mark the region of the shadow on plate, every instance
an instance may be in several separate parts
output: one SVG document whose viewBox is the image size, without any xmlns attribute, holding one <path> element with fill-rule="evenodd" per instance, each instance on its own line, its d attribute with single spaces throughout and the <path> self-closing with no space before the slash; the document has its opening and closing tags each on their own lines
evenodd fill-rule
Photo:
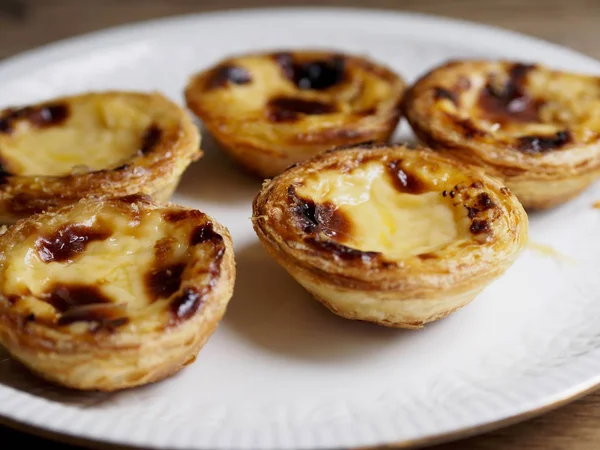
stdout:
<svg viewBox="0 0 600 450">
<path fill-rule="evenodd" d="M 236 252 L 237 268 L 237 277 L 234 295 L 224 319 L 223 324 L 257 345 L 269 351 L 282 354 L 288 357 L 334 362 L 339 359 L 352 358 L 359 358 L 365 354 L 375 352 L 383 346 L 396 342 L 406 333 L 401 330 L 387 328 L 364 322 L 347 320 L 333 314 L 315 300 L 281 267 L 266 253 L 258 241 Z"/>
<path fill-rule="evenodd" d="M 110 401 L 117 394 L 113 393 L 93 392 L 82 392 L 59 387 L 45 381 L 31 372 L 24 366 L 16 360 L 12 359 L 4 349 L 0 349 L 0 384 L 13 389 L 21 391 L 46 400 L 76 406 L 83 408 L 90 407 L 95 407 Z"/>
<path fill-rule="evenodd" d="M 263 180 L 244 173 L 242 169 L 233 162 L 220 148 L 212 136 L 207 131 L 202 131 L 202 142 L 201 146 L 204 152 L 204 156 L 196 162 L 191 164 L 184 174 L 177 191 L 177 195 L 187 197 L 193 200 L 200 200 L 218 204 L 251 202 L 260 188 Z"/>
</svg>

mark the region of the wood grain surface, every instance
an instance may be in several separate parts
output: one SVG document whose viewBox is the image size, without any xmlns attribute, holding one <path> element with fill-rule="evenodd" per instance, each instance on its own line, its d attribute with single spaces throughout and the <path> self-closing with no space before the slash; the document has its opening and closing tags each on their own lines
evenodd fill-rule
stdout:
<svg viewBox="0 0 600 450">
<path fill-rule="evenodd" d="M 426 13 L 459 18 L 502 27 L 525 33 L 567 46 L 600 59 L 600 0 L 354 0 L 348 1 L 306 0 L 302 2 L 257 0 L 253 1 L 233 0 L 0 0 L 0 59 L 34 47 L 67 37 L 129 22 L 188 13 L 245 7 L 314 5 L 343 6 L 364 6 Z M 507 449 L 530 450 L 600 450 L 600 393 L 596 393 L 540 417 L 479 436 L 430 448 L 437 450 L 503 450 Z M 60 448 L 74 450 L 78 448 L 54 443 L 0 426 L 0 448 L 13 449 L 29 446 L 50 450 Z"/>
</svg>

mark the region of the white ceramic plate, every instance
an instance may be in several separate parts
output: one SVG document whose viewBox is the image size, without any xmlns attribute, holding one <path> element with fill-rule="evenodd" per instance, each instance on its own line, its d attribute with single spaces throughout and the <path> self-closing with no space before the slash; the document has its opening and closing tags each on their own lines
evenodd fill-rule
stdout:
<svg viewBox="0 0 600 450">
<path fill-rule="evenodd" d="M 500 423 L 557 404 L 600 383 L 600 211 L 591 207 L 600 197 L 599 185 L 564 206 L 531 217 L 531 241 L 553 247 L 562 257 L 544 255 L 529 248 L 504 276 L 465 309 L 420 331 L 398 331 L 341 319 L 322 308 L 261 250 L 250 225 L 251 202 L 261 182 L 242 176 L 205 138 L 206 156 L 188 170 L 174 200 L 206 210 L 229 227 L 235 240 L 238 271 L 235 296 L 220 327 L 193 364 L 173 378 L 151 386 L 115 394 L 82 394 L 56 389 L 38 381 L 6 357 L 0 364 L 0 417 L 63 435 L 148 448 L 209 449 L 342 448 L 391 443 L 421 443 Z M 57 95 L 95 89 L 160 90 L 180 102 L 187 76 L 229 54 L 249 50 L 291 47 L 332 47 L 367 55 L 392 66 L 410 81 L 434 65 L 452 57 L 503 57 L 543 62 L 556 67 L 588 72 L 600 72 L 600 63 L 566 49 L 515 34 L 476 25 L 415 15 L 338 9 L 244 11 L 184 17 L 124 27 L 60 43 L 5 61 L 0 67 L 0 106 L 28 103 Z M 411 138 L 404 123 L 398 131 L 397 140 Z"/>
</svg>

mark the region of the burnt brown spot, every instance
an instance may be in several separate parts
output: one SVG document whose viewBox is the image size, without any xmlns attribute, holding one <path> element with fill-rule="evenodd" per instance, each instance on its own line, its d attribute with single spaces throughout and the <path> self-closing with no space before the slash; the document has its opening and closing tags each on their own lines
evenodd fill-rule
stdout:
<svg viewBox="0 0 600 450">
<path fill-rule="evenodd" d="M 272 99 L 268 102 L 266 112 L 268 119 L 274 122 L 284 122 L 297 120 L 303 115 L 319 115 L 333 113 L 337 109 L 335 105 L 318 101 L 287 97 L 278 97 Z"/>
<path fill-rule="evenodd" d="M 517 63 L 513 65 L 509 72 L 508 78 L 506 82 L 503 86 L 499 87 L 493 83 L 493 75 L 490 76 L 492 79 L 485 85 L 480 94 L 478 102 L 481 109 L 486 119 L 496 123 L 504 123 L 509 121 L 530 122 L 535 122 L 539 120 L 539 109 L 542 103 L 529 96 L 526 90 L 526 82 L 527 74 L 536 66 Z"/>
<path fill-rule="evenodd" d="M 518 142 L 517 149 L 522 152 L 539 154 L 558 149 L 571 142 L 571 135 L 569 131 L 559 131 L 553 136 L 525 136 L 518 138 Z"/>
<path fill-rule="evenodd" d="M 204 302 L 204 295 L 193 288 L 188 288 L 183 290 L 183 292 L 172 301 L 171 308 L 175 321 L 179 322 L 191 318 L 198 310 Z"/>
<path fill-rule="evenodd" d="M 4 110 L 0 118 L 0 132 L 5 133 L 12 133 L 14 126 L 17 121 L 24 120 L 28 121 L 33 127 L 42 128 L 58 125 L 65 121 L 69 115 L 69 107 L 65 104 L 57 103 L 37 106 L 30 106 L 17 109 L 11 108 Z"/>
<path fill-rule="evenodd" d="M 417 257 L 422 260 L 427 260 L 438 259 L 438 256 L 434 253 L 424 253 L 417 255 Z"/>
<path fill-rule="evenodd" d="M 163 213 L 162 216 L 163 219 L 168 222 L 175 223 L 180 221 L 192 219 L 196 219 L 202 217 L 202 213 L 200 211 L 191 209 L 173 209 L 175 210 L 170 210 Z"/>
<path fill-rule="evenodd" d="M 151 271 L 146 276 L 145 281 L 147 290 L 150 296 L 154 299 L 169 297 L 179 290 L 181 283 L 182 275 L 187 264 L 182 263 L 178 263 L 172 265 Z"/>
<path fill-rule="evenodd" d="M 219 244 L 223 242 L 223 237 L 218 233 L 214 230 L 214 226 L 212 222 L 208 222 L 195 228 L 192 233 L 190 239 L 190 245 L 193 246 L 203 243 L 208 242 L 215 244 Z"/>
<path fill-rule="evenodd" d="M 49 291 L 39 298 L 53 306 L 59 314 L 57 325 L 62 326 L 78 322 L 91 322 L 90 331 L 96 331 L 103 329 L 111 331 L 129 321 L 124 307 L 113 303 L 110 298 L 106 297 L 97 287 L 73 284 L 74 285 L 56 284 Z"/>
<path fill-rule="evenodd" d="M 434 90 L 434 98 L 436 101 L 445 100 L 443 99 L 448 100 L 452 102 L 453 104 L 457 105 L 458 101 L 457 97 L 454 93 L 447 89 L 442 87 L 435 87 Z"/>
<path fill-rule="evenodd" d="M 245 68 L 235 65 L 224 65 L 214 69 L 210 75 L 206 85 L 208 89 L 213 89 L 227 86 L 230 82 L 237 85 L 242 85 L 250 83 L 252 80 L 250 73 Z"/>
<path fill-rule="evenodd" d="M 442 196 L 445 197 L 448 195 L 447 189 L 446 191 L 445 189 L 442 193 Z"/>
<path fill-rule="evenodd" d="M 461 119 L 453 118 L 454 121 L 460 129 L 465 138 L 470 139 L 477 137 L 483 137 L 487 135 L 485 131 L 477 127 L 473 121 L 469 118 L 465 119 Z"/>
<path fill-rule="evenodd" d="M 154 245 L 154 250 L 156 261 L 160 262 L 167 261 L 172 256 L 175 249 L 178 243 L 177 239 L 171 236 L 160 238 Z"/>
<path fill-rule="evenodd" d="M 59 312 L 63 313 L 71 309 L 86 305 L 99 304 L 110 304 L 113 302 L 101 292 L 97 287 L 77 284 L 69 285 L 57 284 L 46 293 L 39 298 L 51 305 Z"/>
<path fill-rule="evenodd" d="M 483 187 L 483 183 L 479 181 L 476 181 L 471 184 L 471 188 L 478 189 L 484 188 Z"/>
<path fill-rule="evenodd" d="M 143 135 L 139 151 L 142 155 L 144 155 L 152 151 L 157 145 L 160 141 L 162 136 L 162 131 L 156 124 L 152 124 L 145 130 Z"/>
<path fill-rule="evenodd" d="M 0 185 L 8 182 L 9 176 L 10 178 L 13 174 L 9 172 L 6 168 L 4 164 L 0 161 Z"/>
<path fill-rule="evenodd" d="M 345 68 L 346 64 L 344 56 L 334 55 L 326 59 L 322 59 L 304 62 L 296 62 L 290 53 L 278 53 L 273 56 L 275 60 L 280 67 L 285 77 L 294 83 L 299 89 L 306 90 L 325 90 L 341 82 L 345 79 L 346 72 Z"/>
<path fill-rule="evenodd" d="M 57 229 L 53 234 L 39 237 L 35 242 L 35 248 L 41 260 L 46 263 L 67 261 L 82 253 L 90 242 L 107 239 L 113 233 L 109 230 L 80 224 L 66 224 Z"/>
<path fill-rule="evenodd" d="M 25 317 L 25 321 L 28 322 L 33 322 L 37 319 L 36 318 L 35 314 L 31 313 Z"/>
<path fill-rule="evenodd" d="M 470 231 L 474 234 L 478 234 L 485 233 L 490 231 L 490 225 L 488 221 L 484 220 L 474 219 L 470 227 Z"/>
<path fill-rule="evenodd" d="M 309 237 L 304 240 L 308 244 L 319 249 L 324 250 L 333 254 L 337 257 L 344 260 L 355 260 L 359 259 L 366 263 L 381 254 L 379 252 L 367 251 L 363 251 L 356 249 L 347 246 L 331 240 L 322 240 Z"/>
<path fill-rule="evenodd" d="M 152 199 L 149 195 L 145 194 L 138 193 L 136 194 L 132 194 L 120 197 L 119 196 L 119 201 L 130 204 L 137 203 L 151 204 L 152 203 Z"/>
<path fill-rule="evenodd" d="M 387 168 L 396 188 L 401 192 L 412 194 L 420 194 L 429 190 L 428 186 L 421 180 L 404 170 L 402 164 L 402 160 L 394 160 L 387 163 Z"/>
<path fill-rule="evenodd" d="M 289 200 L 292 206 L 292 210 L 298 225 L 304 233 L 311 234 L 322 233 L 329 237 L 337 237 L 339 241 L 351 234 L 352 226 L 350 219 L 338 208 L 332 202 L 326 202 L 322 204 L 316 204 L 312 200 L 303 198 L 297 195 L 294 186 L 288 186 L 288 193 Z"/>
<path fill-rule="evenodd" d="M 477 197 L 477 208 L 481 211 L 485 211 L 492 208 L 496 206 L 487 193 L 483 192 L 484 193 L 480 193 Z"/>
<path fill-rule="evenodd" d="M 57 322 L 57 326 L 64 326 L 79 322 L 90 322 L 90 331 L 94 332 L 102 330 L 111 332 L 117 328 L 128 323 L 129 319 L 123 306 L 112 304 L 93 304 L 74 309 L 69 310 L 60 316 Z"/>
<path fill-rule="evenodd" d="M 480 211 L 476 208 L 469 206 L 465 205 L 465 207 L 467 210 L 467 214 L 470 219 L 472 219 L 476 217 L 479 212 Z"/>
</svg>

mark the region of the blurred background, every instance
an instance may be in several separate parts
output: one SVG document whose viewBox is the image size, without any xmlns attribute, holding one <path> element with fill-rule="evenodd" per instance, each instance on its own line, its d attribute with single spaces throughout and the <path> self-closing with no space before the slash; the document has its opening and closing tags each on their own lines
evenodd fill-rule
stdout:
<svg viewBox="0 0 600 450">
<path fill-rule="evenodd" d="M 426 13 L 458 18 L 502 27 L 529 34 L 570 47 L 600 59 L 600 0 L 344 0 L 306 0 L 302 1 L 244 0 L 0 0 L 0 58 L 59 39 L 124 23 L 173 15 L 229 9 L 274 6 L 323 6 L 366 7 Z"/>
</svg>

